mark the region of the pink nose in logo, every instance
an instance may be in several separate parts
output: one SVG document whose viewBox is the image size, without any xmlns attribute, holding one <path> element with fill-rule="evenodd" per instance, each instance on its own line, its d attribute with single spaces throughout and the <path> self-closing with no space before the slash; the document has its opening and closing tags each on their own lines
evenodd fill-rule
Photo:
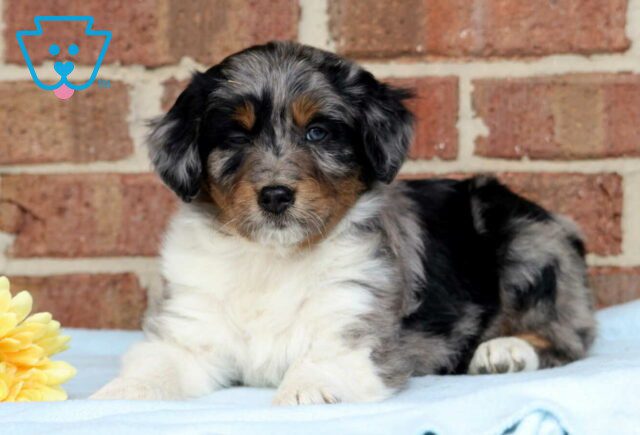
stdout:
<svg viewBox="0 0 640 435">
<path fill-rule="evenodd" d="M 54 95 L 59 99 L 64 100 L 68 99 L 73 95 L 75 91 L 67 86 L 63 84 L 58 88 L 54 90 Z"/>
</svg>

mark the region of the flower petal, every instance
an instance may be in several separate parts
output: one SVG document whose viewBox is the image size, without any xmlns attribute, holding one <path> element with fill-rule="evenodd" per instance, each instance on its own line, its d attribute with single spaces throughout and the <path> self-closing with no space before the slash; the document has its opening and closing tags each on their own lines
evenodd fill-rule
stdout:
<svg viewBox="0 0 640 435">
<path fill-rule="evenodd" d="M 27 318 L 9 334 L 11 337 L 16 338 L 17 335 L 28 334 L 30 341 L 35 341 L 39 339 L 44 336 L 47 332 L 47 325 L 42 323 L 32 322 Z"/>
<path fill-rule="evenodd" d="M 42 383 L 46 383 L 47 377 L 42 371 L 37 368 L 32 368 L 29 367 L 25 368 L 21 368 L 16 371 L 15 377 L 23 381 L 27 384 Z"/>
<path fill-rule="evenodd" d="M 68 348 L 67 344 L 70 340 L 70 336 L 56 336 L 48 338 L 39 340 L 35 343 L 42 348 L 47 356 L 51 356 Z"/>
<path fill-rule="evenodd" d="M 10 337 L 6 337 L 0 340 L 0 353 L 10 353 L 19 351 L 22 347 L 22 343 L 20 341 Z"/>
<path fill-rule="evenodd" d="M 18 318 L 18 323 L 25 319 L 30 312 L 32 308 L 33 300 L 31 295 L 26 291 L 20 291 L 11 301 L 9 307 L 9 311 L 14 312 Z"/>
<path fill-rule="evenodd" d="M 28 347 L 17 352 L 10 353 L 6 353 L 5 356 L 6 360 L 11 363 L 16 365 L 27 366 L 33 366 L 41 363 L 43 358 L 45 357 L 43 349 L 38 346 L 32 344 L 28 346 Z"/>
<path fill-rule="evenodd" d="M 50 361 L 46 366 L 42 368 L 43 372 L 47 376 L 46 385 L 58 385 L 63 383 L 67 381 L 76 375 L 76 369 L 69 364 L 63 361 Z"/>
<path fill-rule="evenodd" d="M 25 321 L 39 323 L 46 324 L 52 321 L 52 317 L 51 313 L 47 312 L 41 312 L 30 315 Z"/>
<path fill-rule="evenodd" d="M 40 386 L 37 388 L 26 388 L 22 390 L 17 400 L 20 401 L 58 401 L 67 400 L 67 395 L 65 391 L 58 387 Z"/>
<path fill-rule="evenodd" d="M 32 344 L 34 337 L 34 333 L 29 331 L 20 330 L 20 328 L 16 328 L 16 330 L 10 334 L 7 338 L 11 338 L 19 341 L 24 344 L 22 345 L 28 346 L 26 345 Z"/>
<path fill-rule="evenodd" d="M 0 278 L 0 313 L 4 312 L 8 309 L 11 298 L 10 287 L 8 279 L 2 275 Z"/>
<path fill-rule="evenodd" d="M 13 384 L 10 388 L 9 394 L 8 395 L 6 399 L 7 402 L 12 402 L 16 401 L 17 398 L 21 391 L 24 384 L 24 382 L 22 381 L 18 381 Z"/>
<path fill-rule="evenodd" d="M 8 397 L 9 393 L 9 386 L 7 381 L 1 377 L 0 378 L 0 402 L 3 402 Z"/>
<path fill-rule="evenodd" d="M 7 312 L 3 312 L 5 313 L 0 312 L 0 339 L 6 335 L 15 328 L 18 323 L 18 317 L 15 313 Z"/>
</svg>

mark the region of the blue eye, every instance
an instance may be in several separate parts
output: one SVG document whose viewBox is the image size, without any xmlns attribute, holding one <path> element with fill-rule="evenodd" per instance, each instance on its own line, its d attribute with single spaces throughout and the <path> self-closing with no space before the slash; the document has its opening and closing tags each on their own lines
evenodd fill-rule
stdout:
<svg viewBox="0 0 640 435">
<path fill-rule="evenodd" d="M 315 126 L 308 129 L 305 135 L 305 138 L 307 141 L 314 142 L 320 141 L 324 139 L 328 136 L 328 131 L 323 128 Z"/>
<path fill-rule="evenodd" d="M 78 54 L 79 52 L 79 48 L 76 44 L 72 44 L 68 47 L 68 51 L 71 56 L 74 56 Z"/>
</svg>

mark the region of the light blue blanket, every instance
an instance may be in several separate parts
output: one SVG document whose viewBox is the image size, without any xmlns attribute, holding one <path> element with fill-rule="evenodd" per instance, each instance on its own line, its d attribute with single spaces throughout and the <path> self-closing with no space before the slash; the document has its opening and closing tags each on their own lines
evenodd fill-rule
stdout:
<svg viewBox="0 0 640 435">
<path fill-rule="evenodd" d="M 273 390 L 246 388 L 235 388 L 221 391 L 203 399 L 178 402 L 134 402 L 122 401 L 102 402 L 83 400 L 116 374 L 119 357 L 129 345 L 142 337 L 139 333 L 108 331 L 66 330 L 73 336 L 72 348 L 62 356 L 78 368 L 78 376 L 66 385 L 73 401 L 56 403 L 0 404 L 0 434 L 141 434 L 262 433 L 287 434 L 422 434 L 430 432 L 440 434 L 527 434 L 532 433 L 555 434 L 606 434 L 640 433 L 640 301 L 599 311 L 600 335 L 590 357 L 565 367 L 529 373 L 475 376 L 431 376 L 413 379 L 406 390 L 386 402 L 374 404 L 347 404 L 281 408 L 270 407 Z"/>
</svg>

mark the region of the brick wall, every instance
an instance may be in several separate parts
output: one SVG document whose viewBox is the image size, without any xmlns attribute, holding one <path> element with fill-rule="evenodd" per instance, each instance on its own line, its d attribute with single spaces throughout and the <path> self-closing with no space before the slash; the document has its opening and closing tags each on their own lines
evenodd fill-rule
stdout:
<svg viewBox="0 0 640 435">
<path fill-rule="evenodd" d="M 35 293 L 37 308 L 50 310 L 67 326 L 136 328 L 146 303 L 146 292 L 162 291 L 155 258 L 160 236 L 176 203 L 171 194 L 152 176 L 144 148 L 145 120 L 168 108 L 193 69 L 201 69 L 246 46 L 271 39 L 294 39 L 354 57 L 381 78 L 416 88 L 416 99 L 410 103 L 418 118 L 416 139 L 402 174 L 406 177 L 493 172 L 520 193 L 577 219 L 587 236 L 592 280 L 600 305 L 609 305 L 640 298 L 640 0 L 511 0 L 268 0 L 108 0 L 0 0 L 0 273 Z M 30 82 L 14 36 L 17 29 L 33 28 L 32 17 L 36 15 L 90 14 L 96 17 L 96 27 L 112 30 L 113 40 L 98 78 L 110 81 L 110 88 L 91 87 L 63 103 Z M 47 69 L 46 47 L 53 41 L 64 42 L 73 36 L 69 28 L 54 28 L 47 43 L 33 51 L 36 61 Z M 78 75 L 90 76 L 91 46 L 79 54 Z"/>
</svg>

